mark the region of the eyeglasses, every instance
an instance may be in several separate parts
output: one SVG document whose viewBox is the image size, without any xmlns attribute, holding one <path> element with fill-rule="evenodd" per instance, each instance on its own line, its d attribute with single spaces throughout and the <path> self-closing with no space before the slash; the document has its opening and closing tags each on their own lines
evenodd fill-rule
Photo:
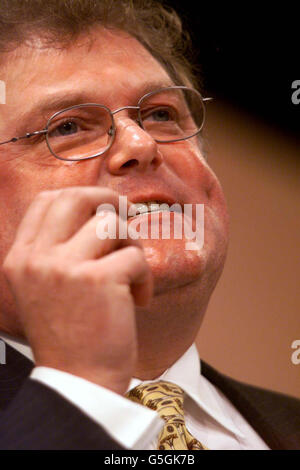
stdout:
<svg viewBox="0 0 300 470">
<path fill-rule="evenodd" d="M 124 110 L 128 110 L 135 115 L 135 122 L 158 143 L 167 143 L 183 141 L 196 136 L 202 130 L 205 118 L 205 111 L 204 102 L 213 98 L 202 98 L 201 94 L 195 89 L 182 86 L 171 86 L 145 94 L 138 102 L 137 106 L 125 106 L 112 111 L 104 105 L 93 103 L 88 103 L 71 106 L 52 115 L 48 121 L 44 129 L 30 133 L 20 137 L 16 137 L 4 142 L 0 142 L 0 145 L 45 135 L 47 145 L 52 155 L 60 160 L 77 161 L 91 159 L 102 155 L 109 150 L 114 141 L 116 130 L 114 115 Z"/>
</svg>

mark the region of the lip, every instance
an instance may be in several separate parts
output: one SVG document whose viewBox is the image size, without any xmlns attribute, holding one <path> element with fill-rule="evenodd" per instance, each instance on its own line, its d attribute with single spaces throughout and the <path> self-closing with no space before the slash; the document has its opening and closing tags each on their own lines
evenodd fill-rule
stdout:
<svg viewBox="0 0 300 470">
<path fill-rule="evenodd" d="M 152 201 L 156 201 L 156 203 L 160 205 L 162 204 L 166 204 L 170 207 L 174 204 L 179 204 L 182 209 L 182 204 L 179 202 L 173 197 L 168 194 L 164 193 L 158 193 L 148 192 L 142 194 L 136 195 L 138 194 L 132 195 L 128 195 L 128 197 L 129 205 L 134 204 L 133 205 L 137 204 L 141 204 Z M 130 221 L 131 220 L 136 217 L 141 217 L 152 214 L 156 213 L 160 213 L 161 211 L 151 211 L 146 213 L 137 215 L 138 216 L 129 217 Z"/>
<path fill-rule="evenodd" d="M 161 215 L 166 211 L 164 211 L 158 210 L 160 211 L 147 212 L 131 216 L 128 217 L 128 221 L 132 221 L 132 220 L 137 218 L 143 220 L 141 219 L 147 218 L 148 221 L 162 223 Z M 170 211 L 172 212 L 167 212 L 174 217 L 182 217 L 182 213 L 180 212 L 176 212 Z M 170 221 L 175 219 L 169 219 Z"/>
<path fill-rule="evenodd" d="M 162 182 L 158 180 L 151 182 L 151 186 L 147 185 L 147 186 L 135 188 L 131 185 L 131 189 L 123 187 L 118 188 L 119 196 L 127 196 L 127 212 L 132 205 L 152 201 L 156 201 L 160 204 L 166 203 L 170 206 L 177 203 L 181 208 L 181 212 L 169 212 L 171 217 L 169 223 L 171 223 L 174 230 L 178 223 L 180 227 L 182 227 L 196 231 L 194 209 L 190 212 L 186 212 L 185 204 L 192 205 L 194 208 L 194 203 L 189 200 L 188 194 L 186 194 L 186 188 L 178 188 L 174 189 L 166 187 Z M 128 212 L 127 213 L 127 219 L 130 224 L 134 219 L 139 218 L 141 224 L 148 223 L 159 224 L 163 224 L 163 211 L 152 211 L 128 217 Z"/>
<path fill-rule="evenodd" d="M 144 192 L 146 193 L 134 194 L 127 194 L 128 202 L 131 203 L 135 204 L 148 202 L 153 201 L 159 201 L 157 202 L 161 204 L 163 203 L 167 204 L 170 206 L 176 203 L 181 205 L 180 206 L 182 207 L 182 203 L 172 196 L 168 194 L 164 193 Z"/>
</svg>

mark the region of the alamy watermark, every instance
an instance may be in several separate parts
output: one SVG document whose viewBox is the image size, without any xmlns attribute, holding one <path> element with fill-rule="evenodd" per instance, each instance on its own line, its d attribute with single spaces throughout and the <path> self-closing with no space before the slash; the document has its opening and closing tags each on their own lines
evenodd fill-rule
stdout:
<svg viewBox="0 0 300 470">
<path fill-rule="evenodd" d="M 6 364 L 6 345 L 4 341 L 2 340 L 0 340 L 0 365 Z"/>
<path fill-rule="evenodd" d="M 291 96 L 291 100 L 294 105 L 299 105 L 300 103 L 300 80 L 294 80 L 291 85 L 292 90 L 296 90 L 294 91 L 293 91 Z"/>
<path fill-rule="evenodd" d="M 117 228 L 116 217 L 111 217 L 111 213 L 116 214 L 116 208 L 111 204 L 102 204 L 98 206 L 96 215 L 100 218 L 96 228 L 97 237 L 102 240 L 107 239 L 127 239 L 128 235 L 133 239 L 182 239 L 186 240 L 185 247 L 186 250 L 201 250 L 204 244 L 204 204 L 186 204 L 182 205 L 178 203 L 171 204 L 154 202 L 144 203 L 139 203 L 128 205 L 127 196 L 119 196 L 119 203 L 118 214 L 125 223 L 119 225 L 117 234 Z"/>
<path fill-rule="evenodd" d="M 4 81 L 0 80 L 0 104 L 6 104 L 6 85 Z"/>
<path fill-rule="evenodd" d="M 292 353 L 291 357 L 291 360 L 294 365 L 299 365 L 300 363 L 300 339 L 296 340 L 294 340 L 291 345 L 291 348 L 296 350 Z"/>
</svg>

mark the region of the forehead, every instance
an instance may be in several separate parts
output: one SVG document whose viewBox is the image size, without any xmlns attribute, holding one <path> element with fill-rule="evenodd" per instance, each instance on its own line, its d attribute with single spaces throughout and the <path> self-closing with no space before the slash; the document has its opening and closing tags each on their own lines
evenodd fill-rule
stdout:
<svg viewBox="0 0 300 470">
<path fill-rule="evenodd" d="M 23 101 L 28 102 L 29 95 L 32 103 L 42 97 L 54 95 L 58 92 L 66 92 L 83 90 L 93 94 L 95 100 L 104 96 L 109 99 L 118 94 L 125 97 L 133 92 L 157 86 L 173 84 L 167 73 L 154 57 L 134 38 L 125 32 L 117 31 L 110 31 L 100 28 L 95 30 L 87 37 L 81 37 L 66 49 L 46 48 L 37 43 L 30 47 L 23 45 L 8 56 L 1 71 L 1 77 L 6 81 L 7 95 L 7 104 L 12 106 Z"/>
</svg>

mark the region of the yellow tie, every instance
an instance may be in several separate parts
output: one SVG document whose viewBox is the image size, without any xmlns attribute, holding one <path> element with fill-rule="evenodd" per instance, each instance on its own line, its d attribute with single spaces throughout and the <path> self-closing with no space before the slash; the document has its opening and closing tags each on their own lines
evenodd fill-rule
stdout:
<svg viewBox="0 0 300 470">
<path fill-rule="evenodd" d="M 164 419 L 165 423 L 159 437 L 157 449 L 160 450 L 209 450 L 190 434 L 185 425 L 183 406 L 184 394 L 183 390 L 175 384 L 168 382 L 161 381 L 157 382 L 138 386 L 128 392 L 127 397 L 132 400 L 159 412 L 160 417 Z"/>
</svg>

